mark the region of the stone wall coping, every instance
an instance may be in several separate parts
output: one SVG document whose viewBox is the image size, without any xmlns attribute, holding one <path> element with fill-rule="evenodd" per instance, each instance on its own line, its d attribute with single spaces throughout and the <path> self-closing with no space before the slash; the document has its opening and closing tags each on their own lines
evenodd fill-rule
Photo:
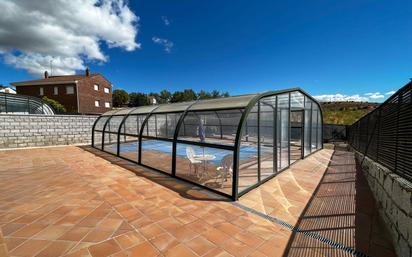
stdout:
<svg viewBox="0 0 412 257">
<path fill-rule="evenodd" d="M 34 114 L 18 114 L 4 113 L 0 113 L 0 116 L 15 116 L 32 117 L 74 117 L 78 118 L 82 117 L 89 118 L 95 118 L 101 116 L 97 114 L 95 114 L 79 115 L 67 114 L 69 115 L 61 114 L 52 115 Z"/>
</svg>

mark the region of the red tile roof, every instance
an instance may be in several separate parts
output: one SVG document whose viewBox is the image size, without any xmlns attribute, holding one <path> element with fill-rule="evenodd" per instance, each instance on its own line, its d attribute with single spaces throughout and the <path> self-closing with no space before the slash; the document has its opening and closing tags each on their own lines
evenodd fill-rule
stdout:
<svg viewBox="0 0 412 257">
<path fill-rule="evenodd" d="M 95 74 L 90 74 L 89 76 L 83 75 L 70 75 L 54 76 L 50 76 L 47 78 L 40 79 L 34 80 L 30 80 L 10 83 L 11 85 L 16 86 L 40 85 L 54 84 L 59 83 L 75 83 L 75 81 L 77 81 L 90 78 L 97 76 L 101 76 L 100 72 Z"/>
</svg>

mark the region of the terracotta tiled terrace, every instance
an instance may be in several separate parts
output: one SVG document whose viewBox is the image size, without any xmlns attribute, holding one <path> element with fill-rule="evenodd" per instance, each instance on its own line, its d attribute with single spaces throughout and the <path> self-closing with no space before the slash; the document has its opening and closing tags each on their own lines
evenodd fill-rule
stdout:
<svg viewBox="0 0 412 257">
<path fill-rule="evenodd" d="M 299 232 L 293 232 L 284 226 L 270 221 L 234 205 L 228 201 L 196 187 L 153 171 L 149 171 L 126 161 L 87 147 L 67 147 L 0 151 L 0 244 L 0 256 L 90 256 L 94 257 L 107 256 L 222 256 L 352 256 L 351 254 Z M 352 153 L 324 149 L 296 163 L 276 177 L 245 195 L 238 201 L 241 205 L 282 220 L 304 231 L 316 233 L 335 242 L 373 256 L 394 256 L 393 248 L 377 213 L 373 198 L 363 177 L 357 170 Z"/>
</svg>

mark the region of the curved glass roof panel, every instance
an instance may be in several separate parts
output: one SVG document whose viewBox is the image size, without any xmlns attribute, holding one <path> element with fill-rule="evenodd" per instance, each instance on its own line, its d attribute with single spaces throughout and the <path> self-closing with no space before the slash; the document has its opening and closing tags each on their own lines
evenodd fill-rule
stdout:
<svg viewBox="0 0 412 257">
<path fill-rule="evenodd" d="M 239 108 L 243 108 L 247 106 L 252 99 L 258 95 L 259 94 L 250 94 L 246 95 L 237 96 L 221 98 L 202 100 L 197 102 L 190 107 L 189 110 L 209 110 L 220 109 Z"/>
<path fill-rule="evenodd" d="M 153 112 L 153 113 L 157 113 L 176 112 L 182 112 L 184 111 L 196 101 L 191 101 L 189 102 L 184 102 L 178 103 L 166 104 L 158 105 L 158 109 L 157 107 Z"/>
<path fill-rule="evenodd" d="M 130 109 L 126 108 L 122 109 L 117 109 L 111 110 L 107 112 L 102 114 L 102 116 L 111 116 L 116 114 L 121 111 L 130 111 Z"/>
<path fill-rule="evenodd" d="M 254 98 L 259 96 L 263 97 L 266 95 L 279 95 L 291 92 L 292 98 L 292 106 L 299 105 L 297 106 L 302 106 L 302 94 L 309 96 L 313 100 L 307 93 L 298 88 L 291 89 L 281 90 L 257 94 L 251 94 L 212 99 L 209 99 L 194 101 L 175 103 L 164 104 L 158 105 L 142 106 L 133 108 L 128 108 L 113 110 L 107 112 L 101 115 L 103 116 L 135 114 L 147 114 L 152 112 L 155 113 L 182 112 L 187 109 L 191 111 L 210 110 L 235 109 L 241 109 L 246 107 Z"/>
<path fill-rule="evenodd" d="M 121 109 L 117 112 L 113 114 L 115 115 L 126 115 L 134 109 L 131 108 L 123 108 L 125 109 Z"/>
<path fill-rule="evenodd" d="M 159 106 L 155 105 L 151 105 L 149 106 L 143 106 L 137 107 L 132 110 L 130 114 L 146 114 L 151 112 Z"/>
</svg>

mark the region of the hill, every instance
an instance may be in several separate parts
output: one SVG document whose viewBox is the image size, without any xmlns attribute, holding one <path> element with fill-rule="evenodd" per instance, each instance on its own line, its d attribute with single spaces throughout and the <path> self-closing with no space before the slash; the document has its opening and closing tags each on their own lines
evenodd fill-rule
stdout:
<svg viewBox="0 0 412 257">
<path fill-rule="evenodd" d="M 321 102 L 323 113 L 324 124 L 333 124 L 350 125 L 357 121 L 357 120 L 376 108 L 380 103 L 358 102 Z"/>
</svg>

